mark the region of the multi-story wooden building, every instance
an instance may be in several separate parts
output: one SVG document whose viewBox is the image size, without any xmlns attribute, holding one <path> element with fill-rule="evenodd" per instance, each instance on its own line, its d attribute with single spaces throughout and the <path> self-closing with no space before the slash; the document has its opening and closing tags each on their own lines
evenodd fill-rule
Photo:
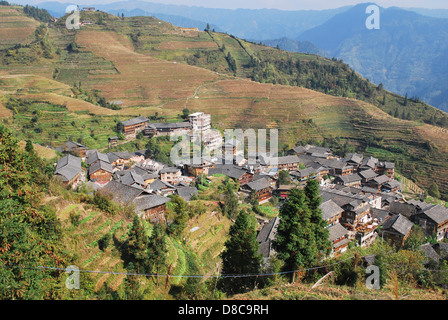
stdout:
<svg viewBox="0 0 448 320">
<path fill-rule="evenodd" d="M 125 136 L 128 137 L 135 137 L 139 132 L 143 131 L 146 126 L 148 125 L 149 121 L 150 120 L 142 116 L 138 117 L 134 118 L 121 122 L 122 129 Z"/>
<path fill-rule="evenodd" d="M 272 187 L 268 180 L 266 178 L 262 178 L 248 183 L 243 186 L 242 189 L 249 193 L 251 192 L 255 192 L 255 194 L 258 199 L 260 204 L 265 202 L 269 200 L 272 196 Z"/>
</svg>

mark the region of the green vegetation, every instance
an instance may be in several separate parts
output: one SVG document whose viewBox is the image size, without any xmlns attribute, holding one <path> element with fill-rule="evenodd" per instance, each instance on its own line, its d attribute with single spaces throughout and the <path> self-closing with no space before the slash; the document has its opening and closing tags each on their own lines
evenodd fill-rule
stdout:
<svg viewBox="0 0 448 320">
<path fill-rule="evenodd" d="M 221 254 L 223 263 L 222 272 L 223 276 L 220 285 L 225 292 L 232 294 L 248 291 L 253 289 L 255 284 L 253 278 L 249 277 L 230 277 L 230 275 L 249 274 L 259 274 L 261 270 L 261 264 L 262 258 L 259 252 L 259 245 L 257 240 L 256 225 L 256 221 L 255 217 L 250 215 L 242 210 L 237 217 L 235 222 L 230 229 L 230 237 L 225 244 L 225 251 Z"/>
</svg>

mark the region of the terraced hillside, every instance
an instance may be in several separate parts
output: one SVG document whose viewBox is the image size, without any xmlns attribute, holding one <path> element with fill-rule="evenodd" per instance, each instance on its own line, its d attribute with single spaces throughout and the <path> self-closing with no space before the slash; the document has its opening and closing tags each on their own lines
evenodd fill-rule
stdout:
<svg viewBox="0 0 448 320">
<path fill-rule="evenodd" d="M 151 17 L 120 18 L 99 12 L 89 14 L 81 19 L 91 19 L 95 24 L 83 26 L 77 31 L 64 29 L 64 19 L 48 26 L 48 37 L 57 52 L 52 58 L 40 58 L 40 62 L 29 65 L 14 63 L 0 67 L 1 78 L 0 89 L 4 95 L 3 106 L 11 96 L 18 94 L 23 98 L 45 101 L 66 108 L 63 129 L 68 132 L 67 125 L 74 121 L 73 130 L 78 130 L 84 142 L 91 148 L 107 147 L 106 137 L 114 132 L 114 122 L 135 115 L 151 116 L 155 114 L 175 118 L 184 108 L 211 113 L 214 126 L 219 129 L 232 128 L 276 128 L 280 130 L 281 147 L 286 149 L 299 142 L 348 144 L 365 153 L 396 161 L 399 171 L 425 188 L 435 180 L 446 198 L 448 194 L 448 172 L 446 167 L 448 146 L 448 137 L 442 120 L 446 118 L 446 114 L 422 103 L 391 94 L 363 79 L 353 78 L 354 74 L 340 62 L 311 55 L 293 54 L 247 42 L 225 34 L 179 28 Z M 73 98 L 73 86 L 79 86 L 91 91 L 95 90 L 108 101 L 121 101 L 123 108 L 119 110 L 106 109 L 85 101 L 81 97 Z M 317 72 L 324 71 L 332 75 L 326 95 L 317 85 L 316 90 L 303 88 L 329 74 L 325 73 L 313 75 L 304 73 L 287 75 L 286 70 L 297 70 L 297 61 Z M 21 91 L 27 74 L 37 75 L 44 85 Z M 30 115 L 22 114 L 6 120 L 18 131 L 25 129 L 23 120 L 30 121 Z M 262 71 L 267 75 L 273 71 L 272 83 L 265 79 L 252 80 L 252 76 L 258 74 L 260 65 L 256 60 L 270 61 Z M 357 91 L 349 92 L 350 87 L 338 86 L 332 91 L 332 83 L 353 83 Z M 294 69 L 284 68 L 290 61 L 294 62 Z M 57 142 L 69 137 L 61 132 Z M 62 131 L 56 127 L 52 127 L 52 134 Z M 32 138 L 39 142 L 39 134 L 32 134 Z M 235 63 L 228 59 L 229 52 Z M 297 83 L 289 82 L 293 77 Z"/>
<path fill-rule="evenodd" d="M 28 17 L 24 14 L 21 6 L 0 6 L 0 49 L 4 49 L 12 47 L 19 44 L 24 45 L 34 40 L 32 36 L 35 29 L 39 24 L 39 22 L 33 19 Z"/>
</svg>

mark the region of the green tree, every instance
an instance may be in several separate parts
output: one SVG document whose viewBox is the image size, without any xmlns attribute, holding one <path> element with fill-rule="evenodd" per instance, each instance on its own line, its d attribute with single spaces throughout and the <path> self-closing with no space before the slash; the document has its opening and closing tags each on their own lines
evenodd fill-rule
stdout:
<svg viewBox="0 0 448 320">
<path fill-rule="evenodd" d="M 289 171 L 285 170 L 281 170 L 278 175 L 278 184 L 281 185 L 285 185 L 290 184 L 290 175 Z"/>
<path fill-rule="evenodd" d="M 224 213 L 225 214 L 230 218 L 234 219 L 237 213 L 238 207 L 238 200 L 228 177 L 227 176 L 225 181 L 224 179 L 224 188 L 225 186 L 224 195 L 224 205 L 223 209 Z"/>
<path fill-rule="evenodd" d="M 178 195 L 172 195 L 170 201 L 172 205 L 174 215 L 174 220 L 170 225 L 168 230 L 170 234 L 172 234 L 176 236 L 180 235 L 186 226 L 188 221 L 189 217 L 188 203 L 184 199 Z"/>
<path fill-rule="evenodd" d="M 304 191 L 300 189 L 292 189 L 287 201 L 281 206 L 279 214 L 280 221 L 278 226 L 276 239 L 273 243 L 273 247 L 278 253 L 279 258 L 284 262 L 283 268 L 287 271 L 291 271 L 314 265 L 317 261 L 319 252 L 319 244 L 316 240 L 315 228 L 312 223 L 313 214 L 307 205 L 307 199 Z"/>
<path fill-rule="evenodd" d="M 151 235 L 149 239 L 148 248 L 147 271 L 151 273 L 159 274 L 161 270 L 166 264 L 167 254 L 167 250 L 166 237 L 163 229 L 160 224 L 154 224 Z"/>
<path fill-rule="evenodd" d="M 331 252 L 332 245 L 329 240 L 329 233 L 326 227 L 327 223 L 322 217 L 322 211 L 320 207 L 322 200 L 319 190 L 319 184 L 317 180 L 308 180 L 304 190 L 306 198 L 306 202 L 308 207 L 311 211 L 311 215 L 310 220 L 314 230 L 315 239 L 317 246 L 318 251 L 325 255 Z"/>
<path fill-rule="evenodd" d="M 428 191 L 428 193 L 429 195 L 434 197 L 436 198 L 440 198 L 440 194 L 438 186 L 434 181 L 429 188 Z"/>
<path fill-rule="evenodd" d="M 254 277 L 228 277 L 229 275 L 242 274 L 259 274 L 261 270 L 262 260 L 262 256 L 258 253 L 259 249 L 259 244 L 257 240 L 256 225 L 256 218 L 243 211 L 237 217 L 235 222 L 231 227 L 229 231 L 230 238 L 225 243 L 225 251 L 221 254 L 222 262 L 222 275 L 224 276 L 220 284 L 225 292 L 232 294 L 248 291 L 254 289 Z"/>
<path fill-rule="evenodd" d="M 136 214 L 133 220 L 132 227 L 129 232 L 129 234 L 126 245 L 126 253 L 127 267 L 130 266 L 135 269 L 137 273 L 143 273 L 146 271 L 145 268 L 147 261 L 148 255 L 147 251 L 148 245 L 148 238 L 141 220 Z"/>
<path fill-rule="evenodd" d="M 184 108 L 182 111 L 182 119 L 188 119 L 189 113 L 190 115 L 190 110 L 188 108 Z"/>
</svg>

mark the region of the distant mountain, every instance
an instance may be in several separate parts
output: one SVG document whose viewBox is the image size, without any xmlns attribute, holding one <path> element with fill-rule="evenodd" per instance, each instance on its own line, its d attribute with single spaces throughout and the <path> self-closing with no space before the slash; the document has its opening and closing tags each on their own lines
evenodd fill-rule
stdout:
<svg viewBox="0 0 448 320">
<path fill-rule="evenodd" d="M 398 8 L 380 8 L 380 30 L 368 30 L 364 24 L 368 16 L 365 11 L 368 4 L 361 4 L 335 16 L 323 24 L 305 32 L 295 39 L 299 41 L 311 41 L 318 47 L 332 56 L 342 59 L 366 78 L 377 84 L 382 83 L 386 89 L 403 95 L 416 96 L 422 100 L 448 112 L 448 19 L 439 19 L 425 16 L 406 10 Z"/>
<path fill-rule="evenodd" d="M 238 9 L 234 10 L 226 9 L 205 8 L 201 7 L 178 5 L 172 5 L 139 1 L 123 1 L 107 4 L 91 4 L 91 6 L 109 13 L 123 12 L 129 16 L 133 16 L 139 13 L 143 13 L 160 18 L 164 15 L 168 15 L 172 21 L 177 21 L 178 26 L 185 27 L 184 22 L 191 26 L 191 22 L 194 21 L 198 24 L 193 26 L 200 28 L 204 23 L 212 25 L 221 31 L 246 39 L 254 39 L 261 40 L 276 39 L 284 37 L 290 38 L 294 38 L 302 32 L 317 26 L 325 22 L 334 16 L 349 9 L 350 6 L 326 10 L 310 10 L 288 11 L 269 9 L 262 9 L 258 10 L 248 9 Z M 68 4 L 63 4 L 54 1 L 50 2 L 42 2 L 37 5 L 45 9 L 54 15 L 60 17 L 65 13 L 65 9 Z M 25 0 L 17 0 L 18 3 L 22 2 L 25 3 L 29 1 Z M 186 18 L 190 20 L 181 20 L 179 17 Z"/>
<path fill-rule="evenodd" d="M 415 12 L 422 15 L 431 17 L 440 18 L 448 18 L 448 10 L 446 9 L 435 9 L 417 8 L 404 8 L 404 9 Z"/>
<path fill-rule="evenodd" d="M 297 52 L 311 54 L 315 54 L 324 57 L 331 58 L 327 53 L 319 48 L 311 42 L 307 41 L 300 41 L 288 38 L 282 37 L 284 38 L 269 40 L 265 40 L 259 41 L 263 44 L 272 47 L 277 47 L 282 50 L 293 52 Z"/>
</svg>

